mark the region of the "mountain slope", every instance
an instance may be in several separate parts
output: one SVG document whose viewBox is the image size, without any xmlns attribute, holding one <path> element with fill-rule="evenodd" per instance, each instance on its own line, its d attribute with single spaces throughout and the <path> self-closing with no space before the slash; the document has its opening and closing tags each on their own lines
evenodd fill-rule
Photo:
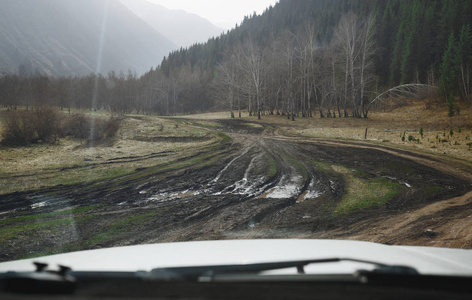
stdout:
<svg viewBox="0 0 472 300">
<path fill-rule="evenodd" d="M 249 36 L 261 46 L 266 46 L 287 30 L 296 35 L 304 24 L 309 23 L 314 25 L 316 39 L 319 45 L 326 45 L 330 43 L 336 27 L 342 15 L 351 12 L 363 19 L 371 13 L 375 18 L 375 43 L 378 50 L 375 59 L 375 71 L 381 86 L 392 86 L 410 82 L 427 82 L 439 77 L 439 69 L 450 35 L 459 42 L 462 27 L 472 28 L 472 0 L 420 0 L 416 1 L 398 0 L 379 1 L 375 0 L 354 1 L 350 0 L 310 0 L 302 1 L 280 0 L 277 4 L 266 10 L 263 14 L 246 17 L 241 24 L 228 33 L 210 40 L 204 44 L 172 52 L 161 65 L 165 70 L 179 68 L 185 64 L 199 65 L 211 69 L 222 60 L 221 53 L 238 44 Z M 472 40 L 468 33 L 466 41 Z"/>
<path fill-rule="evenodd" d="M 0 5 L 0 72 L 16 72 L 20 66 L 28 73 L 36 71 L 50 75 L 81 75 L 97 72 L 104 74 L 110 71 L 131 71 L 142 73 L 159 64 L 163 57 L 176 46 L 157 32 L 151 27 L 131 12 L 118 1 L 98 0 L 44 0 L 40 1 L 30 0 L 1 0 Z"/>
<path fill-rule="evenodd" d="M 179 47 L 186 47 L 196 43 L 206 42 L 211 37 L 219 35 L 223 30 L 214 25 L 209 21 L 194 14 L 190 14 L 181 10 L 172 10 L 146 0 L 119 0 L 126 6 L 137 15 L 170 40 Z"/>
</svg>

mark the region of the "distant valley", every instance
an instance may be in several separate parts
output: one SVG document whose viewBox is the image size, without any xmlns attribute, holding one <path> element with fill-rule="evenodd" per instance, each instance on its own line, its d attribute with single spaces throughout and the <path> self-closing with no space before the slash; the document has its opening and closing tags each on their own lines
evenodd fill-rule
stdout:
<svg viewBox="0 0 472 300">
<path fill-rule="evenodd" d="M 0 74 L 22 73 L 27 74 L 41 73 L 50 76 L 79 76 L 94 73 L 106 74 L 111 71 L 127 73 L 131 72 L 139 75 L 160 64 L 163 57 L 173 50 L 190 43 L 192 39 L 203 41 L 205 33 L 209 37 L 218 32 L 217 28 L 207 21 L 196 16 L 180 12 L 170 11 L 160 6 L 142 1 L 133 1 L 134 13 L 124 3 L 131 1 L 105 0 L 44 0 L 40 1 L 32 0 L 1 0 L 0 5 Z M 186 30 L 185 28 L 195 28 L 201 35 Z M 177 31 L 174 35 L 169 29 L 173 28 Z M 162 26 L 162 31 L 157 31 L 158 26 Z M 138 13 L 144 9 L 146 14 Z M 169 16 L 165 20 L 162 16 Z"/>
<path fill-rule="evenodd" d="M 171 10 L 157 4 L 144 0 L 119 0 L 126 6 L 137 15 L 172 42 L 179 47 L 187 47 L 197 43 L 204 43 L 211 37 L 220 35 L 224 30 L 219 28 L 207 20 L 200 17 L 194 14 L 191 14 L 181 10 Z"/>
</svg>

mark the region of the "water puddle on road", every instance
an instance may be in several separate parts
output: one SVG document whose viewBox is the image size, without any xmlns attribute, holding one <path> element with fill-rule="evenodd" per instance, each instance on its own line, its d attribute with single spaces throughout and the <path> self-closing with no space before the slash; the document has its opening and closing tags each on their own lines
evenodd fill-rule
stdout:
<svg viewBox="0 0 472 300">
<path fill-rule="evenodd" d="M 225 194 L 225 193 L 242 195 L 247 196 L 256 196 L 262 193 L 261 186 L 265 182 L 266 177 L 262 176 L 257 176 L 259 177 L 255 177 L 248 179 L 244 178 L 236 182 L 232 185 L 224 189 L 223 191 L 214 194 Z"/>
<path fill-rule="evenodd" d="M 320 191 L 315 188 L 320 185 L 320 181 L 315 182 L 315 180 L 313 177 L 306 191 L 303 192 L 298 198 L 296 202 L 299 203 L 304 201 L 308 199 L 315 199 L 319 197 L 324 193 Z"/>
<path fill-rule="evenodd" d="M 239 195 L 245 198 L 275 198 L 273 199 L 295 198 L 302 201 L 319 197 L 322 193 L 317 189 L 321 183 L 312 178 L 310 183 L 306 190 L 304 190 L 305 181 L 302 175 L 292 173 L 283 175 L 276 181 L 267 182 L 268 176 L 256 175 L 260 171 L 252 172 L 262 164 L 260 160 L 264 157 L 264 153 L 260 153 L 253 156 L 246 168 L 241 179 L 223 187 L 218 183 L 222 177 L 226 177 L 226 173 L 236 161 L 248 153 L 249 147 L 227 163 L 218 173 L 214 178 L 205 185 L 200 187 L 195 186 L 183 191 L 176 191 L 162 190 L 147 196 L 145 201 L 156 201 L 161 202 L 180 199 L 185 197 L 201 195 L 223 196 L 226 195 Z M 141 191 L 140 194 L 147 194 L 147 191 Z"/>
<path fill-rule="evenodd" d="M 285 198 L 289 198 L 300 195 L 303 178 L 302 176 L 291 176 L 283 175 L 278 184 L 265 195 L 265 198 L 274 198 L 278 199 Z"/>
<path fill-rule="evenodd" d="M 241 154 L 231 160 L 218 174 L 212 181 L 211 183 L 216 183 L 222 175 L 229 167 L 230 166 L 237 160 L 243 156 L 248 153 L 249 149 L 250 148 L 246 148 Z"/>
<path fill-rule="evenodd" d="M 395 181 L 400 184 L 403 185 L 404 185 L 409 188 L 413 187 L 408 183 L 406 181 L 400 180 L 394 177 L 388 176 L 381 176 L 384 178 L 391 179 L 389 180 Z"/>
<path fill-rule="evenodd" d="M 31 209 L 35 209 L 43 207 L 48 205 L 48 201 L 44 201 L 36 203 L 35 203 L 31 205 Z"/>
<path fill-rule="evenodd" d="M 146 201 L 152 201 L 163 202 L 182 198 L 183 197 L 191 195 L 192 195 L 196 194 L 187 189 L 187 190 L 176 192 L 164 192 L 156 194 L 153 195 L 147 198 Z"/>
</svg>

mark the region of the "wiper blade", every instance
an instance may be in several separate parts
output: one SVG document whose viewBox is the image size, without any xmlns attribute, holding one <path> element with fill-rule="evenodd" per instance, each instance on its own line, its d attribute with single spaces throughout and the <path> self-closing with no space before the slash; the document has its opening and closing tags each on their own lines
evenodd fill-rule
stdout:
<svg viewBox="0 0 472 300">
<path fill-rule="evenodd" d="M 177 280 L 200 281 L 211 281 L 217 275 L 234 275 L 259 273 L 265 271 L 275 270 L 289 268 L 297 268 L 297 274 L 305 274 L 304 267 L 311 264 L 332 263 L 345 261 L 362 263 L 376 266 L 377 272 L 387 273 L 408 274 L 418 274 L 416 269 L 405 266 L 389 265 L 372 261 L 346 258 L 328 258 L 326 259 L 302 260 L 276 262 L 245 264 L 217 265 L 202 266 L 184 267 L 157 268 L 152 270 L 149 274 L 149 278 L 160 280 Z"/>
<path fill-rule="evenodd" d="M 441 275 L 428 275 L 420 274 L 414 267 L 398 265 L 392 265 L 366 260 L 347 258 L 328 258 L 325 259 L 289 261 L 249 264 L 222 265 L 206 266 L 160 268 L 154 269 L 146 275 L 151 280 L 176 282 L 180 281 L 201 282 L 280 282 L 298 282 L 329 283 L 334 284 L 341 283 L 368 286 L 393 287 L 403 287 L 417 289 L 425 289 L 443 291 L 450 291 L 462 293 L 472 293 L 472 277 Z M 373 265 L 375 269 L 369 270 L 359 269 L 352 273 L 324 274 L 305 274 L 304 268 L 311 264 L 345 262 L 347 261 Z M 260 274 L 261 272 L 296 267 L 298 275 L 271 275 L 265 276 Z"/>
</svg>

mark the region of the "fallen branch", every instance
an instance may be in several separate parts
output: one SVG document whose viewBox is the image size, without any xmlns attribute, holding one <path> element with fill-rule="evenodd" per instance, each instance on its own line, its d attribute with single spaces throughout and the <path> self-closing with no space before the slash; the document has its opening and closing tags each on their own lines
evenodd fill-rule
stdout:
<svg viewBox="0 0 472 300">
<path fill-rule="evenodd" d="M 404 84 L 392 88 L 380 94 L 371 101 L 369 103 L 366 108 L 364 112 L 364 117 L 367 118 L 368 112 L 372 104 L 378 101 L 382 101 L 386 95 L 388 98 L 409 97 L 414 97 L 427 89 L 431 89 L 432 88 L 437 89 L 437 87 L 435 86 L 424 84 Z"/>
</svg>

